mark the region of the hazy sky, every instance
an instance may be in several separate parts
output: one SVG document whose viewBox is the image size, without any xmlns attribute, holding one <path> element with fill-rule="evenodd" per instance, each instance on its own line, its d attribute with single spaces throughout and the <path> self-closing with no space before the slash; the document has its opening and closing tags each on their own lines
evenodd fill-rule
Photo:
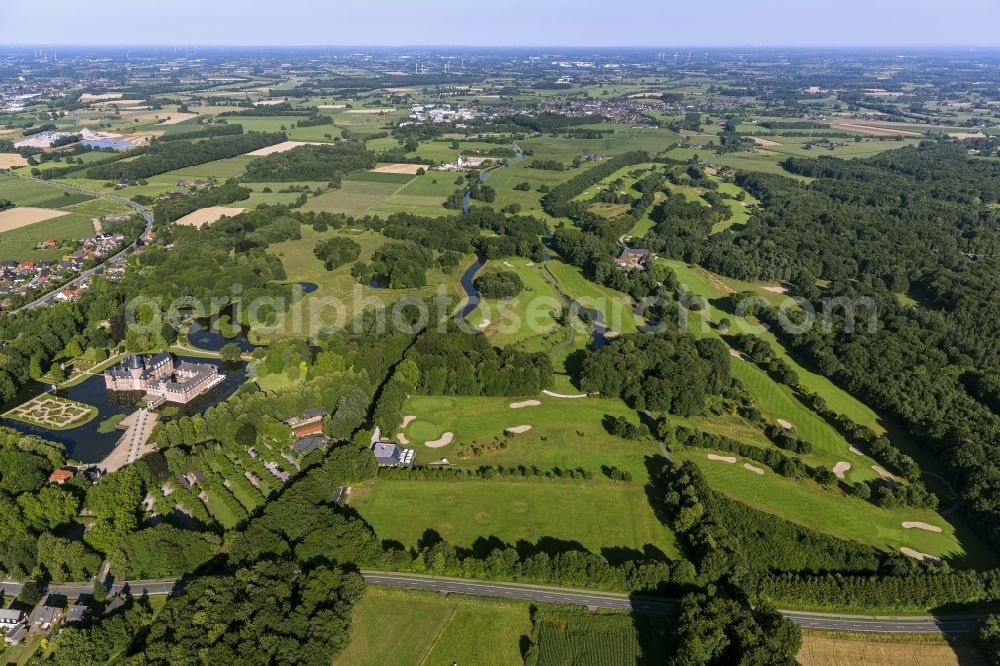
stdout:
<svg viewBox="0 0 1000 666">
<path fill-rule="evenodd" d="M 621 2 L 601 0 L 307 0 L 0 0 L 0 44 L 392 45 L 569 45 L 592 46 L 632 45 L 669 46 L 684 45 L 917 46 L 1000 46 L 1000 2 L 989 0 L 636 0 Z"/>
</svg>

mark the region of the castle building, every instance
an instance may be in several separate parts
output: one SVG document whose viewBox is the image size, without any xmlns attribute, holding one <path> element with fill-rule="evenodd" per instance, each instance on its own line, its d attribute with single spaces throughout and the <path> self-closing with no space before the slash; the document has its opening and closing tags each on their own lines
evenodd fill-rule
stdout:
<svg viewBox="0 0 1000 666">
<path fill-rule="evenodd" d="M 106 388 L 112 391 L 139 391 L 158 402 L 167 401 L 184 405 L 225 379 L 214 365 L 202 363 L 195 363 L 183 360 L 176 364 L 171 354 L 165 352 L 150 356 L 133 355 L 104 372 Z"/>
</svg>

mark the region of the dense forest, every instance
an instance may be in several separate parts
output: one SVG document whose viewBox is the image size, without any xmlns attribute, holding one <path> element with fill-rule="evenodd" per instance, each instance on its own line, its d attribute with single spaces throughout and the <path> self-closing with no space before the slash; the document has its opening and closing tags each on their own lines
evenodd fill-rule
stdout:
<svg viewBox="0 0 1000 666">
<path fill-rule="evenodd" d="M 651 241 L 668 254 L 739 279 L 787 281 L 830 322 L 798 335 L 784 334 L 785 341 L 817 369 L 879 411 L 899 421 L 930 452 L 939 458 L 962 493 L 962 505 L 992 544 L 1000 546 L 1000 489 L 995 480 L 1000 471 L 1000 422 L 994 388 L 1000 367 L 996 330 L 1000 330 L 1000 309 L 995 296 L 1000 277 L 1000 212 L 988 205 L 1000 196 L 997 163 L 969 156 L 960 143 L 928 143 L 863 160 L 789 159 L 785 165 L 794 173 L 815 178 L 809 185 L 769 174 L 741 174 L 737 181 L 762 204 L 743 228 L 706 237 L 684 233 L 675 218 L 668 237 L 655 232 Z M 868 298 L 875 307 L 848 313 L 843 305 L 831 308 L 825 297 Z M 757 315 L 771 324 L 777 323 L 777 312 L 762 307 Z M 876 312 L 877 334 L 869 334 L 866 319 Z M 915 297 L 917 306 L 903 305 L 898 295 Z"/>
<path fill-rule="evenodd" d="M 179 142 L 157 143 L 150 145 L 140 157 L 129 161 L 120 160 L 101 166 L 94 166 L 86 170 L 86 178 L 104 180 L 126 179 L 133 180 L 146 178 L 173 170 L 237 156 L 284 141 L 287 137 L 281 133 L 248 133 L 214 137 L 195 143 Z"/>
<path fill-rule="evenodd" d="M 343 141 L 332 145 L 304 145 L 282 152 L 256 158 L 249 163 L 242 178 L 246 182 L 333 181 L 338 182 L 342 176 L 366 170 L 376 166 L 376 154 L 367 151 L 363 142 L 353 142 Z"/>
</svg>

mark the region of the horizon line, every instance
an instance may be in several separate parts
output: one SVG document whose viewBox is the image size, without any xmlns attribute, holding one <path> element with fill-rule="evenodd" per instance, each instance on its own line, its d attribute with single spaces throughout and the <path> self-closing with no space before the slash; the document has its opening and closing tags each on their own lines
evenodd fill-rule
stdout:
<svg viewBox="0 0 1000 666">
<path fill-rule="evenodd" d="M 816 50 L 827 49 L 850 49 L 909 50 L 930 49 L 985 50 L 1000 51 L 1000 44 L 812 44 L 701 44 L 667 44 L 663 45 L 647 44 L 634 45 L 616 44 L 376 44 L 315 44 L 211 43 L 100 43 L 96 42 L 48 43 L 0 43 L 0 48 L 19 48 L 52 47 L 68 48 L 81 47 L 154 49 L 163 48 L 269 48 L 310 49 L 427 49 L 431 48 L 446 49 L 540 49 L 563 48 L 586 49 L 633 49 L 638 50 L 651 49 L 749 49 L 753 50 L 784 49 Z"/>
</svg>

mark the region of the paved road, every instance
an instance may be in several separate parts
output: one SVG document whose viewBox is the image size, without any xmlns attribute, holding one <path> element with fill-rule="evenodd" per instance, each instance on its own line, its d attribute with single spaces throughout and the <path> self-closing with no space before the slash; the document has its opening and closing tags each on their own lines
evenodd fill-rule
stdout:
<svg viewBox="0 0 1000 666">
<path fill-rule="evenodd" d="M 4 172 L 7 176 L 76 192 L 98 198 L 102 198 L 114 201 L 133 209 L 143 216 L 146 224 L 139 238 L 144 241 L 148 240 L 153 224 L 153 211 L 129 199 L 112 194 L 105 193 L 89 190 L 72 185 L 60 183 L 9 172 Z M 129 245 L 97 266 L 82 272 L 76 277 L 44 295 L 9 313 L 15 314 L 21 311 L 52 303 L 57 293 L 62 290 L 76 285 L 92 277 L 104 265 L 120 257 L 126 256 L 136 249 L 138 243 L 134 242 Z"/>
<path fill-rule="evenodd" d="M 364 570 L 362 574 L 367 584 L 371 585 L 435 591 L 446 594 L 461 594 L 573 605 L 635 612 L 667 614 L 677 605 L 675 600 L 651 597 L 633 597 L 625 594 L 565 587 L 504 582 L 496 582 L 395 572 Z M 976 631 L 982 618 L 978 615 L 928 616 L 881 616 L 799 611 L 780 609 L 784 616 L 802 627 L 827 630 L 881 633 L 967 633 Z M 113 584 L 109 591 L 112 596 L 126 589 L 133 595 L 163 595 L 172 593 L 178 586 L 178 579 L 158 579 L 125 581 Z M 50 584 L 47 591 L 72 598 L 93 592 L 93 583 Z M 23 587 L 23 581 L 0 580 L 0 590 L 6 595 L 18 595 Z"/>
<path fill-rule="evenodd" d="M 451 593 L 579 605 L 590 607 L 651 613 L 669 613 L 676 603 L 672 600 L 629 596 L 624 594 L 548 586 L 488 582 L 466 579 L 429 576 L 390 572 L 362 571 L 367 584 Z M 980 618 L 976 616 L 956 616 L 937 618 L 926 616 L 869 616 L 782 610 L 784 616 L 803 627 L 831 630 L 888 633 L 962 633 L 976 631 Z"/>
</svg>

